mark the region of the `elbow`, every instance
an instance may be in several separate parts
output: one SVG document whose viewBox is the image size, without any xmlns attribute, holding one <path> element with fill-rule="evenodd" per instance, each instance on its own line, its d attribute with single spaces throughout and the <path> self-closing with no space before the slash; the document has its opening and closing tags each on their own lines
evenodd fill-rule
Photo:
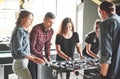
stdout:
<svg viewBox="0 0 120 79">
<path fill-rule="evenodd" d="M 90 50 L 86 50 L 86 53 L 89 54 L 90 54 Z"/>
<path fill-rule="evenodd" d="M 58 55 L 60 52 L 60 50 L 56 50 L 57 52 Z"/>
<path fill-rule="evenodd" d="M 61 50 L 57 50 L 57 53 L 60 57 L 61 55 Z"/>
</svg>

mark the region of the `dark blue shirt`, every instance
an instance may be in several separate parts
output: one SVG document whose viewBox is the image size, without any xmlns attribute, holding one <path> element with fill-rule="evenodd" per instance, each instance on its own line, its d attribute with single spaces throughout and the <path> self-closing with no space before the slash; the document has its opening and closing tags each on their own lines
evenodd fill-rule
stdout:
<svg viewBox="0 0 120 79">
<path fill-rule="evenodd" d="M 100 61 L 106 63 L 103 61 L 110 61 L 109 65 L 108 74 L 106 79 L 120 79 L 120 16 L 116 15 L 117 14 L 113 14 L 109 16 L 108 19 L 107 19 L 100 23 L 99 28 L 100 26 L 100 34 L 99 32 L 100 38 L 99 37 L 100 52 L 101 56 Z"/>
</svg>

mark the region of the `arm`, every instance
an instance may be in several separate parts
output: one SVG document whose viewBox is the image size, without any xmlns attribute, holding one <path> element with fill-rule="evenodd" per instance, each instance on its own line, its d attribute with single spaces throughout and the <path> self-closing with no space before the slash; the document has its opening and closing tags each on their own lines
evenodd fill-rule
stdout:
<svg viewBox="0 0 120 79">
<path fill-rule="evenodd" d="M 50 61 L 50 54 L 51 42 L 52 37 L 54 32 L 52 28 L 48 31 L 50 32 L 45 33 L 47 34 L 47 38 L 49 39 L 45 44 L 45 49 L 44 47 L 45 51 L 45 55 L 48 61 Z"/>
<path fill-rule="evenodd" d="M 79 36 L 77 32 L 74 33 L 75 38 L 73 39 L 77 42 L 75 42 L 76 45 L 75 46 L 77 50 L 77 51 L 79 54 L 81 59 L 85 59 L 82 53 L 82 51 L 80 45 Z"/>
<path fill-rule="evenodd" d="M 112 20 L 110 21 L 111 20 L 107 20 L 103 22 L 100 24 L 100 34 L 99 32 L 100 39 L 99 37 L 100 43 L 99 41 L 100 47 L 100 51 L 101 55 L 100 59 L 101 67 L 101 74 L 104 76 L 106 76 L 108 72 L 109 65 L 111 61 L 112 57 L 113 49 L 113 44 L 112 46 L 113 42 L 113 39 L 112 41 L 113 36 L 113 32 L 114 28 L 115 27 L 117 23 L 114 23 L 116 22 Z"/>
<path fill-rule="evenodd" d="M 25 34 L 22 34 L 25 32 L 21 31 L 23 30 L 19 28 L 13 32 L 15 33 L 13 34 L 11 40 L 12 38 L 12 48 L 14 51 L 14 55 L 20 58 L 25 58 L 25 57 L 28 53 L 27 52 L 29 51 L 25 51 L 28 49 L 28 47 L 26 47 L 24 48 L 22 44 L 24 43 L 23 39 Z M 28 44 L 26 43 L 25 43 L 26 45 Z M 25 48 L 26 50 L 24 50 Z"/>
<path fill-rule="evenodd" d="M 50 41 L 49 41 L 45 43 L 45 56 L 48 62 L 49 60 L 50 62 Z"/>
<path fill-rule="evenodd" d="M 31 53 L 43 59 L 43 57 L 42 52 L 37 50 L 36 47 L 39 33 L 37 29 L 39 28 L 33 28 L 30 34 L 30 43 Z"/>
<path fill-rule="evenodd" d="M 84 59 L 83 55 L 81 51 L 80 43 L 77 43 L 76 46 L 77 51 L 79 54 L 81 59 Z"/>
<path fill-rule="evenodd" d="M 56 49 L 59 56 L 66 60 L 71 60 L 71 58 L 65 54 L 63 54 L 65 53 L 61 51 L 61 48 L 59 44 L 56 44 Z"/>
<path fill-rule="evenodd" d="M 44 62 L 42 59 L 32 55 L 31 57 L 31 55 L 27 55 L 26 58 L 34 62 L 39 64 L 43 64 Z"/>
<path fill-rule="evenodd" d="M 86 46 L 86 50 L 87 54 L 94 58 L 98 58 L 100 57 L 95 54 L 90 50 L 91 48 L 91 44 L 88 44 L 87 42 Z"/>
</svg>

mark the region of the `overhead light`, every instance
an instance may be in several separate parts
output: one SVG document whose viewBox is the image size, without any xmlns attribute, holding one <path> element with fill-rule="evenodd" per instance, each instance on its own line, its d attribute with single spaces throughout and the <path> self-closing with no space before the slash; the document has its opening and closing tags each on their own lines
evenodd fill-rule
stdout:
<svg viewBox="0 0 120 79">
<path fill-rule="evenodd" d="M 91 0 L 98 5 L 102 4 L 101 3 L 101 1 L 97 0 Z"/>
</svg>

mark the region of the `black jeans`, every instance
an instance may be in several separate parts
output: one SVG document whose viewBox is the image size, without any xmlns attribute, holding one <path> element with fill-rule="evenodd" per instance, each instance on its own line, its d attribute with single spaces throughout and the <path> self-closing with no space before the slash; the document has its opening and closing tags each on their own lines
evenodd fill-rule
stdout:
<svg viewBox="0 0 120 79">
<path fill-rule="evenodd" d="M 62 78 L 62 72 L 58 71 L 56 73 L 55 79 L 58 79 L 58 75 L 59 73 Z M 70 72 L 68 70 L 66 73 L 66 79 L 70 79 Z"/>
<path fill-rule="evenodd" d="M 69 79 L 70 77 L 70 71 L 67 71 L 66 74 L 66 79 Z"/>
<path fill-rule="evenodd" d="M 32 78 L 33 79 L 37 79 L 37 75 L 38 73 L 37 72 L 38 68 L 37 64 L 31 61 L 29 61 L 28 67 L 30 71 Z"/>
</svg>

